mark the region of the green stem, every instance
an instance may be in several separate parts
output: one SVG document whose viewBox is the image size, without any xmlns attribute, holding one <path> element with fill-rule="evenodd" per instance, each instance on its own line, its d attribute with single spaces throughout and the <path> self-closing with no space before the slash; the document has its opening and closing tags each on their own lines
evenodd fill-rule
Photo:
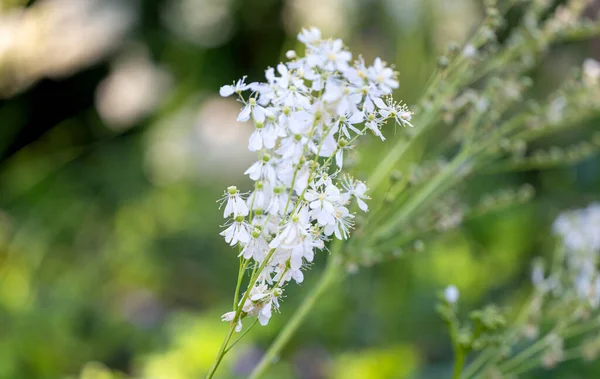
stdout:
<svg viewBox="0 0 600 379">
<path fill-rule="evenodd" d="M 249 261 L 242 258 L 240 260 L 240 267 L 238 273 L 238 277 L 234 296 L 233 303 L 233 308 L 234 310 L 238 307 L 239 293 L 243 277 L 245 272 L 245 270 Z"/>
<path fill-rule="evenodd" d="M 455 364 L 454 366 L 452 379 L 460 379 L 464 365 L 466 356 L 464 349 L 459 348 L 457 351 Z"/>
<path fill-rule="evenodd" d="M 478 371 L 489 363 L 496 364 L 501 359 L 501 355 L 502 348 L 499 347 L 487 349 L 483 352 L 470 364 L 467 367 L 464 374 L 464 378 L 468 379 L 474 377 Z M 534 305 L 533 299 L 529 299 L 522 307 L 515 321 L 512 325 L 512 333 L 510 333 L 504 341 L 504 345 L 511 346 L 515 343 L 525 322 L 529 316 Z"/>
<path fill-rule="evenodd" d="M 523 362 L 527 360 L 527 359 L 548 347 L 548 337 L 555 331 L 552 331 L 534 343 L 517 355 L 499 366 L 499 369 L 503 371 L 509 371 L 519 366 Z"/>
<path fill-rule="evenodd" d="M 250 291 L 254 286 L 262 269 L 263 269 L 267 262 L 272 256 L 276 249 L 271 249 L 269 253 L 259 268 L 257 273 L 253 275 L 248 286 L 247 290 L 242 297 L 242 299 L 235 309 L 235 315 L 231 323 L 230 328 L 222 344 L 218 354 L 213 365 L 211 369 L 207 375 L 206 379 L 212 378 L 225 354 L 229 351 L 227 347 L 238 321 L 242 315 L 242 309 L 249 295 Z"/>
<path fill-rule="evenodd" d="M 541 366 L 540 357 L 538 357 L 519 367 L 513 371 L 504 373 L 506 377 L 511 376 L 516 376 L 532 370 L 537 368 Z M 579 358 L 581 357 L 582 353 L 580 348 L 576 347 L 568 350 L 564 352 L 560 360 L 560 363 Z"/>
<path fill-rule="evenodd" d="M 332 254 L 329 260 L 326 268 L 317 284 L 311 291 L 297 310 L 278 335 L 251 374 L 249 379 L 257 379 L 264 375 L 269 366 L 279 354 L 299 327 L 309 314 L 318 299 L 343 275 L 341 269 L 341 257 L 339 253 L 342 243 L 336 243 L 332 248 Z"/>
<path fill-rule="evenodd" d="M 225 354 L 231 350 L 250 330 L 258 323 L 258 317 L 245 331 L 241 333 L 239 337 L 235 340 L 225 349 L 224 354 Z"/>
</svg>

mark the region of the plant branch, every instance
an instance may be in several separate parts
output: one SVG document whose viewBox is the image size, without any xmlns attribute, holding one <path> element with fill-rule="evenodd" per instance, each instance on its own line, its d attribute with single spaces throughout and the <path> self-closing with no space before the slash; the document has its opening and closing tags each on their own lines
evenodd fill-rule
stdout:
<svg viewBox="0 0 600 379">
<path fill-rule="evenodd" d="M 275 339 L 261 360 L 251 373 L 249 379 L 258 379 L 264 374 L 270 365 L 289 341 L 294 334 L 313 308 L 317 300 L 338 280 L 343 276 L 342 265 L 342 258 L 339 253 L 342 243 L 338 241 L 332 247 L 331 256 L 328 261 L 326 268 L 317 284 L 311 291 L 294 314 Z"/>
</svg>

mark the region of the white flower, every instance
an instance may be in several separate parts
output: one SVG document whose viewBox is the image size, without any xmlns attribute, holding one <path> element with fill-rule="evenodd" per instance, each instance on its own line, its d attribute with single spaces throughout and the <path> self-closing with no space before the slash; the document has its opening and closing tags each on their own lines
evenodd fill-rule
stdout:
<svg viewBox="0 0 600 379">
<path fill-rule="evenodd" d="M 253 181 L 262 180 L 266 182 L 271 185 L 275 184 L 276 178 L 276 173 L 274 168 L 270 161 L 271 158 L 269 154 L 264 154 L 260 160 L 256 162 L 243 173 L 249 176 Z"/>
<path fill-rule="evenodd" d="M 298 82 L 296 86 L 291 86 L 286 89 L 281 91 L 281 96 L 277 99 L 277 102 L 291 108 L 299 108 L 306 109 L 310 108 L 311 103 L 308 96 L 309 90 L 302 84 Z"/>
<path fill-rule="evenodd" d="M 378 110 L 379 114 L 385 119 L 391 118 L 395 120 L 398 125 L 407 126 L 414 127 L 410 122 L 412 118 L 412 114 L 405 106 L 398 103 L 394 103 L 390 98 L 387 103 L 378 98 L 375 103 L 379 109 Z"/>
<path fill-rule="evenodd" d="M 348 113 L 340 115 L 334 123 L 334 129 L 336 132 L 338 128 L 343 134 L 347 139 L 351 139 L 350 130 L 358 135 L 362 135 L 362 132 L 353 125 L 358 124 L 364 120 L 364 115 L 361 111 L 357 111 L 354 113 Z"/>
<path fill-rule="evenodd" d="M 563 213 L 557 218 L 553 226 L 554 233 L 561 237 L 566 248 L 570 251 L 580 251 L 594 253 L 594 255 L 600 253 L 600 203 L 594 203 L 583 209 Z"/>
<path fill-rule="evenodd" d="M 583 64 L 583 69 L 584 79 L 587 84 L 591 86 L 599 84 L 600 76 L 600 62 L 596 61 L 596 60 L 591 58 L 587 58 Z"/>
<path fill-rule="evenodd" d="M 366 194 L 367 188 L 366 183 L 356 180 L 349 176 L 345 176 L 342 182 L 342 186 L 346 192 L 344 195 L 345 201 L 349 201 L 350 196 L 354 196 L 360 209 L 365 212 L 368 212 L 368 206 L 365 201 L 371 198 Z"/>
<path fill-rule="evenodd" d="M 275 281 L 289 282 L 292 279 L 298 284 L 302 283 L 304 279 L 304 275 L 301 270 L 302 269 L 296 268 L 287 268 L 284 270 L 279 270 L 279 271 L 274 278 Z"/>
<path fill-rule="evenodd" d="M 363 58 L 359 57 L 357 62 L 355 62 L 354 66 L 349 68 L 344 75 L 352 85 L 358 87 L 358 88 L 362 87 L 367 84 L 368 78 L 368 73 L 369 69 L 367 68 Z"/>
<path fill-rule="evenodd" d="M 281 140 L 281 144 L 277 152 L 281 155 L 284 160 L 289 160 L 297 165 L 299 163 L 304 153 L 304 149 L 308 142 L 308 138 L 300 134 L 294 134 Z"/>
<path fill-rule="evenodd" d="M 383 120 L 382 118 L 378 118 L 374 113 L 369 113 L 367 116 L 367 120 L 365 124 L 366 127 L 370 130 L 378 137 L 384 142 L 385 138 L 381 132 L 380 128 L 382 124 Z"/>
<path fill-rule="evenodd" d="M 460 295 L 459 291 L 457 287 L 453 285 L 450 285 L 445 288 L 444 293 L 444 297 L 448 303 L 453 304 L 455 304 L 458 300 Z"/>
<path fill-rule="evenodd" d="M 337 152 L 335 156 L 335 160 L 336 164 L 339 169 L 342 169 L 343 165 L 343 154 L 345 149 L 348 149 L 347 145 L 346 147 L 347 141 L 343 140 L 341 142 L 343 141 L 343 144 L 339 144 Z"/>
<path fill-rule="evenodd" d="M 362 98 L 360 91 L 358 88 L 344 84 L 338 80 L 330 79 L 325 83 L 325 91 L 323 96 L 323 100 L 328 103 L 336 103 L 336 113 L 339 115 L 343 115 L 349 113 L 359 113 L 358 106 Z"/>
<path fill-rule="evenodd" d="M 240 216 L 233 221 L 225 230 L 220 233 L 220 235 L 225 237 L 225 241 L 232 246 L 234 246 L 239 242 L 243 244 L 248 242 L 250 238 L 249 230 L 249 226 L 244 219 Z"/>
<path fill-rule="evenodd" d="M 600 204 L 594 203 L 585 208 L 566 212 L 560 215 L 553 224 L 553 232 L 561 238 L 564 249 L 564 264 L 563 275 L 561 284 L 575 293 L 581 299 L 596 307 L 600 304 L 600 272 L 597 267 L 600 256 Z"/>
<path fill-rule="evenodd" d="M 228 187 L 224 197 L 221 201 L 221 203 L 226 202 L 226 204 L 223 217 L 226 218 L 233 213 L 233 217 L 243 216 L 243 217 L 247 216 L 249 211 L 244 200 L 241 197 L 238 190 L 235 186 Z"/>
<path fill-rule="evenodd" d="M 255 190 L 249 195 L 246 201 L 248 208 L 255 210 L 266 210 L 270 204 L 270 200 L 271 192 L 270 187 L 261 181 L 257 181 L 255 186 Z"/>
<path fill-rule="evenodd" d="M 249 120 L 251 114 L 253 118 L 257 123 L 263 123 L 265 120 L 265 108 L 256 102 L 256 98 L 251 97 L 245 106 L 237 117 L 237 121 L 241 121 L 244 122 Z"/>
<path fill-rule="evenodd" d="M 266 211 L 272 214 L 278 214 L 283 213 L 289 201 L 289 194 L 285 191 L 285 187 L 279 186 L 274 188 L 270 203 Z"/>
<path fill-rule="evenodd" d="M 244 257 L 246 260 L 251 258 L 258 263 L 262 263 L 269 249 L 268 244 L 261 230 L 256 228 L 255 228 L 253 232 L 250 240 L 244 246 L 242 250 L 239 255 Z"/>
<path fill-rule="evenodd" d="M 280 288 L 269 289 L 266 283 L 262 283 L 252 288 L 248 297 L 242 309 L 245 312 L 250 316 L 257 316 L 260 323 L 263 326 L 267 325 L 272 315 L 272 308 L 279 310 L 279 304 L 278 299 L 282 294 L 282 289 Z"/>
<path fill-rule="evenodd" d="M 399 84 L 395 77 L 395 72 L 391 68 L 387 67 L 383 61 L 379 58 L 376 58 L 372 67 L 369 68 L 368 73 L 368 77 L 378 88 L 381 91 L 385 94 L 390 94 L 395 89 L 399 87 Z"/>
<path fill-rule="evenodd" d="M 298 40 L 306 45 L 310 45 L 318 41 L 320 41 L 321 37 L 321 32 L 318 28 L 314 27 L 309 28 L 311 29 L 305 29 L 304 27 L 298 36 Z"/>
<path fill-rule="evenodd" d="M 322 140 L 320 146 L 312 146 L 312 149 L 316 155 L 317 152 L 321 157 L 328 157 L 337 152 L 338 144 L 335 137 L 332 133 L 328 133 Z"/>
<path fill-rule="evenodd" d="M 244 76 L 244 77 L 236 82 L 235 81 L 233 85 L 226 85 L 221 87 L 219 92 L 221 97 L 226 97 L 230 96 L 234 93 L 240 93 L 244 91 L 249 88 L 247 84 L 244 83 L 246 76 Z"/>
<path fill-rule="evenodd" d="M 336 238 L 341 240 L 349 238 L 350 231 L 354 225 L 353 218 L 354 220 L 354 215 L 349 213 L 349 211 L 346 207 L 342 206 L 338 206 L 335 210 L 334 219 L 335 217 L 335 223 L 326 225 L 324 229 L 325 236 L 330 236 L 334 234 Z"/>
<path fill-rule="evenodd" d="M 331 71 L 337 70 L 342 73 L 346 72 L 349 67 L 348 63 L 352 57 L 351 53 L 343 49 L 343 42 L 339 39 L 327 43 L 322 47 L 323 51 L 321 52 L 323 56 L 324 60 L 324 69 Z"/>
<path fill-rule="evenodd" d="M 285 55 L 287 59 L 289 59 L 291 60 L 296 58 L 297 56 L 295 51 L 293 50 L 288 50 Z"/>
<path fill-rule="evenodd" d="M 322 226 L 335 224 L 336 205 L 341 201 L 341 194 L 339 189 L 333 185 L 329 185 L 321 193 L 310 188 L 306 193 L 305 198 L 309 203 L 311 210 L 310 214 L 312 218 L 317 220 L 318 224 Z"/>
<path fill-rule="evenodd" d="M 311 171 L 309 167 L 307 162 L 303 165 L 299 165 L 300 167 L 296 169 L 297 173 L 293 189 L 298 193 L 302 193 L 309 185 L 310 175 Z"/>
<path fill-rule="evenodd" d="M 283 225 L 282 229 L 278 236 L 273 239 L 269 245 L 270 248 L 275 248 L 280 247 L 286 249 L 290 249 L 295 247 L 302 243 L 303 238 L 308 235 L 309 219 L 308 211 L 305 206 L 299 210 L 299 211 L 292 215 L 289 221 Z"/>
<path fill-rule="evenodd" d="M 230 312 L 228 312 L 224 314 L 221 316 L 221 320 L 225 322 L 232 322 L 235 317 L 236 312 L 234 311 Z M 242 329 L 242 325 L 241 316 L 237 321 L 235 329 L 236 332 L 240 332 Z"/>
<path fill-rule="evenodd" d="M 362 110 L 366 113 L 373 113 L 375 110 L 375 106 L 382 95 L 381 91 L 374 85 L 366 85 L 361 88 L 361 93 L 364 98 L 363 101 L 363 106 Z"/>
<path fill-rule="evenodd" d="M 251 135 L 249 139 L 248 148 L 251 151 L 260 151 L 263 147 L 266 149 L 272 149 L 275 145 L 278 137 L 278 133 L 276 127 L 273 123 L 267 121 L 266 123 L 261 122 L 257 122 L 255 131 Z M 268 113 L 268 109 L 266 112 Z"/>
<path fill-rule="evenodd" d="M 464 48 L 462 53 L 463 53 L 464 56 L 468 58 L 472 58 L 476 57 L 478 53 L 477 49 L 474 45 L 470 44 L 467 44 Z"/>
</svg>

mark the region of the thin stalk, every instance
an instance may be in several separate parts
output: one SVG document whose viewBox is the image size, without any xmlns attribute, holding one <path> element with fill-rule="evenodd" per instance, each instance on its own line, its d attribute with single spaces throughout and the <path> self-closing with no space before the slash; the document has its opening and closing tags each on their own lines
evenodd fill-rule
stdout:
<svg viewBox="0 0 600 379">
<path fill-rule="evenodd" d="M 520 353 L 511 359 L 500 365 L 498 369 L 509 371 L 516 368 L 523 362 L 527 360 L 527 359 L 548 347 L 548 337 L 555 331 L 550 331 L 547 335 L 540 339 Z"/>
<path fill-rule="evenodd" d="M 246 330 L 242 332 L 238 338 L 236 339 L 225 349 L 224 354 L 225 354 L 231 350 L 250 330 L 258 323 L 258 317 Z"/>
<path fill-rule="evenodd" d="M 249 296 L 250 290 L 256 282 L 261 271 L 265 267 L 266 263 L 272 256 L 276 249 L 271 249 L 269 253 L 265 259 L 262 263 L 257 272 L 252 277 L 248 286 L 247 290 L 242 297 L 242 299 L 235 309 L 235 315 L 232 321 L 231 321 L 229 330 L 223 342 L 211 369 L 207 375 L 206 379 L 212 378 L 224 356 L 228 351 L 227 346 L 230 340 L 236 325 L 241 316 L 243 305 L 246 301 Z"/>
<path fill-rule="evenodd" d="M 530 361 L 525 365 L 519 367 L 513 371 L 505 373 L 505 376 L 513 376 L 520 375 L 524 373 L 532 370 L 539 367 L 541 362 L 540 361 L 540 357 L 538 357 Z M 560 363 L 575 359 L 580 358 L 582 354 L 580 348 L 573 348 L 564 352 L 560 360 Z"/>
<path fill-rule="evenodd" d="M 531 360 L 521 359 L 517 364 L 513 364 L 509 369 L 505 368 L 507 370 L 505 374 L 509 373 L 514 375 L 523 373 L 537 367 L 540 361 L 539 356 L 534 356 Z M 561 337 L 565 340 L 571 337 L 574 337 L 591 331 L 598 327 L 598 320 L 592 322 L 580 325 L 576 325 L 570 328 L 566 328 L 564 332 Z M 581 351 L 579 347 L 566 351 L 561 362 L 579 357 L 581 355 Z M 543 349 L 539 348 L 533 354 L 529 354 L 529 356 L 533 355 Z"/>
<path fill-rule="evenodd" d="M 211 379 L 214 375 L 226 352 L 226 348 L 233 333 L 235 328 L 235 322 L 232 322 L 229 329 L 228 333 L 224 339 L 217 356 L 213 364 L 206 377 L 206 379 Z"/>
<path fill-rule="evenodd" d="M 479 355 L 472 363 L 467 366 L 463 377 L 467 379 L 472 377 L 491 360 L 494 364 L 500 359 L 499 355 L 501 351 L 500 347 L 493 349 L 488 349 Z M 504 342 L 508 346 L 512 346 L 518 337 L 522 326 L 529 316 L 533 305 L 533 299 L 528 299 L 520 310 L 512 326 L 513 332 L 508 335 Z"/>
<path fill-rule="evenodd" d="M 238 305 L 239 296 L 239 292 L 241 287 L 242 280 L 245 272 L 245 270 L 249 261 L 241 258 L 240 267 L 238 274 L 238 277 L 234 296 L 233 303 L 233 308 L 231 309 L 235 309 Z"/>
<path fill-rule="evenodd" d="M 332 248 L 332 253 L 325 270 L 321 276 L 318 283 L 311 291 L 297 310 L 278 335 L 251 374 L 249 379 L 257 379 L 264 375 L 270 365 L 280 353 L 283 348 L 286 345 L 302 323 L 307 317 L 317 301 L 336 281 L 342 277 L 343 273 L 341 269 L 341 257 L 339 253 L 342 243 L 336 243 Z"/>
<path fill-rule="evenodd" d="M 458 349 L 456 356 L 456 360 L 454 366 L 452 379 L 460 379 L 461 377 L 462 371 L 464 366 L 466 355 L 463 349 Z"/>
<path fill-rule="evenodd" d="M 453 162 L 435 177 L 419 192 L 407 203 L 399 210 L 395 214 L 391 216 L 387 224 L 381 229 L 374 233 L 373 234 L 372 240 L 383 239 L 388 238 L 397 228 L 401 223 L 405 222 L 408 216 L 409 216 L 418 208 L 432 196 L 434 196 L 438 189 L 444 185 L 446 181 L 454 175 L 466 160 L 468 156 L 468 150 L 463 150 L 454 160 Z"/>
</svg>

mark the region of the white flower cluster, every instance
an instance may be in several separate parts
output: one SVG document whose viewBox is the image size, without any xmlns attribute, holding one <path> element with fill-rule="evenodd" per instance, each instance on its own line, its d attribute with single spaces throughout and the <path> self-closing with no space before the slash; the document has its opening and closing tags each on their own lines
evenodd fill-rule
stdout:
<svg viewBox="0 0 600 379">
<path fill-rule="evenodd" d="M 368 68 L 361 57 L 354 61 L 340 39 L 332 40 L 322 39 L 319 29 L 311 28 L 300 33 L 298 38 L 306 47 L 306 57 L 297 57 L 296 52 L 290 50 L 286 55 L 291 61 L 266 70 L 266 82 L 245 84 L 245 78 L 220 89 L 221 96 L 237 95 L 244 105 L 237 121 L 253 121 L 255 128 L 249 139 L 249 150 L 258 153 L 258 160 L 244 173 L 256 183 L 251 194 L 241 194 L 235 186 L 228 188 L 222 201 L 227 227 L 221 234 L 230 245 L 239 247 L 240 254 L 256 281 L 240 303 L 241 311 L 225 313 L 222 320 L 236 323 L 239 331 L 242 317 L 257 316 L 262 326 L 268 323 L 272 309 L 277 309 L 283 286 L 292 279 L 298 283 L 303 281 L 303 270 L 313 259 L 315 249 L 324 250 L 324 242 L 330 238 L 347 239 L 352 228 L 354 216 L 349 209 L 351 199 L 355 199 L 361 210 L 368 211 L 365 184 L 347 175 L 341 175 L 345 152 L 352 148 L 355 140 L 369 130 L 382 139 L 381 126 L 391 119 L 404 126 L 410 126 L 411 114 L 405 106 L 392 100 L 391 93 L 398 86 L 397 73 L 378 58 Z M 242 96 L 245 91 L 250 93 L 248 97 Z"/>
<path fill-rule="evenodd" d="M 562 238 L 563 243 L 566 249 L 570 252 L 585 252 L 594 255 L 600 254 L 600 203 L 591 203 L 588 207 L 563 213 L 558 217 L 554 223 L 553 228 L 554 233 Z"/>
<path fill-rule="evenodd" d="M 553 225 L 553 232 L 560 237 L 564 248 L 564 256 L 565 270 L 560 270 L 558 274 L 551 274 L 549 278 L 544 278 L 543 268 L 539 265 L 534 266 L 533 281 L 536 286 L 547 291 L 551 290 L 563 292 L 571 287 L 580 299 L 586 300 L 595 308 L 600 306 L 600 272 L 598 266 L 600 255 L 600 203 L 594 203 L 585 208 L 562 213 L 555 221 Z"/>
</svg>

